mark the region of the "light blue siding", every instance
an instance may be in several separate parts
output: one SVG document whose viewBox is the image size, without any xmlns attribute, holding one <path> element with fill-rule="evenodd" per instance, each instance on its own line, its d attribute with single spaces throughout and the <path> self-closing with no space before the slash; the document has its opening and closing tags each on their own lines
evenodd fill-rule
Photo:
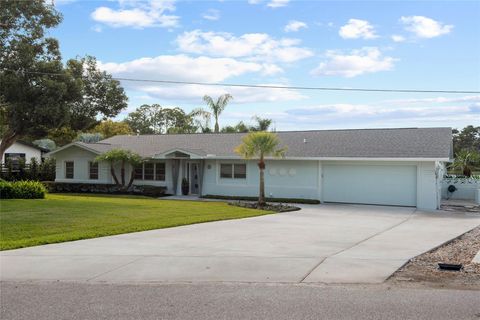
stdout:
<svg viewBox="0 0 480 320">
<path fill-rule="evenodd" d="M 271 160 L 266 162 L 265 179 L 265 189 L 267 197 L 286 198 L 318 199 L 318 161 L 284 160 Z M 205 171 L 203 183 L 203 195 L 257 196 L 258 196 L 259 188 L 259 170 L 256 161 L 232 160 L 208 160 L 205 164 Z M 219 169 L 222 163 L 247 163 L 247 175 L 246 179 L 224 179 L 220 178 Z"/>
<path fill-rule="evenodd" d="M 339 202 L 350 203 L 373 204 L 395 205 L 406 206 L 416 206 L 417 186 L 416 178 L 417 176 L 417 167 L 413 165 L 324 165 L 323 170 L 323 200 L 326 202 Z"/>
</svg>

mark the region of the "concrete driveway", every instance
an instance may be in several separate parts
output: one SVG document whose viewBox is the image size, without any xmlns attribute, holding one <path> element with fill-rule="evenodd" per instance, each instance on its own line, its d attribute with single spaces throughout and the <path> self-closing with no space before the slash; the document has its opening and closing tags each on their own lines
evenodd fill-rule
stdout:
<svg viewBox="0 0 480 320">
<path fill-rule="evenodd" d="M 411 258 L 445 242 L 471 229 L 480 224 L 480 217 L 444 212 L 424 213 L 407 208 L 355 205 L 305 205 L 301 211 L 236 220 L 222 221 L 85 240 L 0 252 L 0 280 L 69 280 L 93 282 L 148 282 L 219 281 L 266 282 L 381 283 Z"/>
</svg>

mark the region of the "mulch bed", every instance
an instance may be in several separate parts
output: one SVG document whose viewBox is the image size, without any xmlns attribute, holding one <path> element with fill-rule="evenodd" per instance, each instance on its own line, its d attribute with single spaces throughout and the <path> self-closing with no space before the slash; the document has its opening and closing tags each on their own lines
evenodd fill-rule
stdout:
<svg viewBox="0 0 480 320">
<path fill-rule="evenodd" d="M 438 248 L 414 258 L 392 276 L 388 281 L 393 284 L 420 284 L 430 286 L 469 289 L 480 289 L 480 264 L 471 262 L 480 249 L 480 226 L 454 240 Z M 463 268 L 459 271 L 447 271 L 439 270 L 438 263 L 463 264 Z"/>
<path fill-rule="evenodd" d="M 268 203 L 264 206 L 263 207 L 259 207 L 257 202 L 243 201 L 232 201 L 227 204 L 234 206 L 253 209 L 257 209 L 269 211 L 280 212 L 284 212 L 297 211 L 302 209 L 300 208 L 292 205 L 279 203 Z"/>
</svg>

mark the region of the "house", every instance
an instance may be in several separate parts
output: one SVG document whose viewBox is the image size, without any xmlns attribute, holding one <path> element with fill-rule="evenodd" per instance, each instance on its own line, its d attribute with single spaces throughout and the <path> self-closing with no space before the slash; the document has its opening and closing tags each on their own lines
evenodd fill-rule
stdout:
<svg viewBox="0 0 480 320">
<path fill-rule="evenodd" d="M 329 202 L 408 206 L 434 210 L 440 205 L 440 181 L 443 175 L 443 163 L 449 161 L 452 155 L 452 128 L 402 128 L 392 129 L 330 130 L 277 132 L 282 144 L 289 148 L 284 159 L 268 159 L 266 163 L 266 195 L 270 197 L 287 198 L 317 199 L 323 202 Z M 94 143 L 74 142 L 47 154 L 57 159 L 56 182 L 113 183 L 109 163 L 94 163 L 94 157 L 114 148 L 129 149 L 141 155 L 146 161 L 135 169 L 135 184 L 165 186 L 170 194 L 181 194 L 181 179 L 188 178 L 190 193 L 198 195 L 254 196 L 258 194 L 259 173 L 255 160 L 244 160 L 234 153 L 234 148 L 240 144 L 245 133 L 212 133 L 204 134 L 138 135 L 119 135 Z M 125 175 L 130 175 L 130 168 Z"/>
<path fill-rule="evenodd" d="M 6 150 L 1 160 L 1 163 L 5 163 L 9 160 L 13 162 L 13 163 L 17 162 L 22 159 L 25 163 L 29 164 L 32 158 L 35 158 L 39 164 L 42 160 L 43 153 L 49 151 L 29 143 L 21 141 L 17 141 Z"/>
</svg>

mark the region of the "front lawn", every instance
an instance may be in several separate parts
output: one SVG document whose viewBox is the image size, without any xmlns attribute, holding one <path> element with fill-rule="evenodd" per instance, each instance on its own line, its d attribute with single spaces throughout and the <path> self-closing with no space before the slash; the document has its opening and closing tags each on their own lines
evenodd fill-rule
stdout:
<svg viewBox="0 0 480 320">
<path fill-rule="evenodd" d="M 272 213 L 266 211 L 241 208 L 218 202 L 208 202 L 161 200 L 138 196 L 58 194 L 48 194 L 45 199 L 31 200 L 17 199 L 0 201 L 0 250 L 10 249 L 90 238 L 191 224 L 212 221 L 250 217 Z"/>
</svg>

